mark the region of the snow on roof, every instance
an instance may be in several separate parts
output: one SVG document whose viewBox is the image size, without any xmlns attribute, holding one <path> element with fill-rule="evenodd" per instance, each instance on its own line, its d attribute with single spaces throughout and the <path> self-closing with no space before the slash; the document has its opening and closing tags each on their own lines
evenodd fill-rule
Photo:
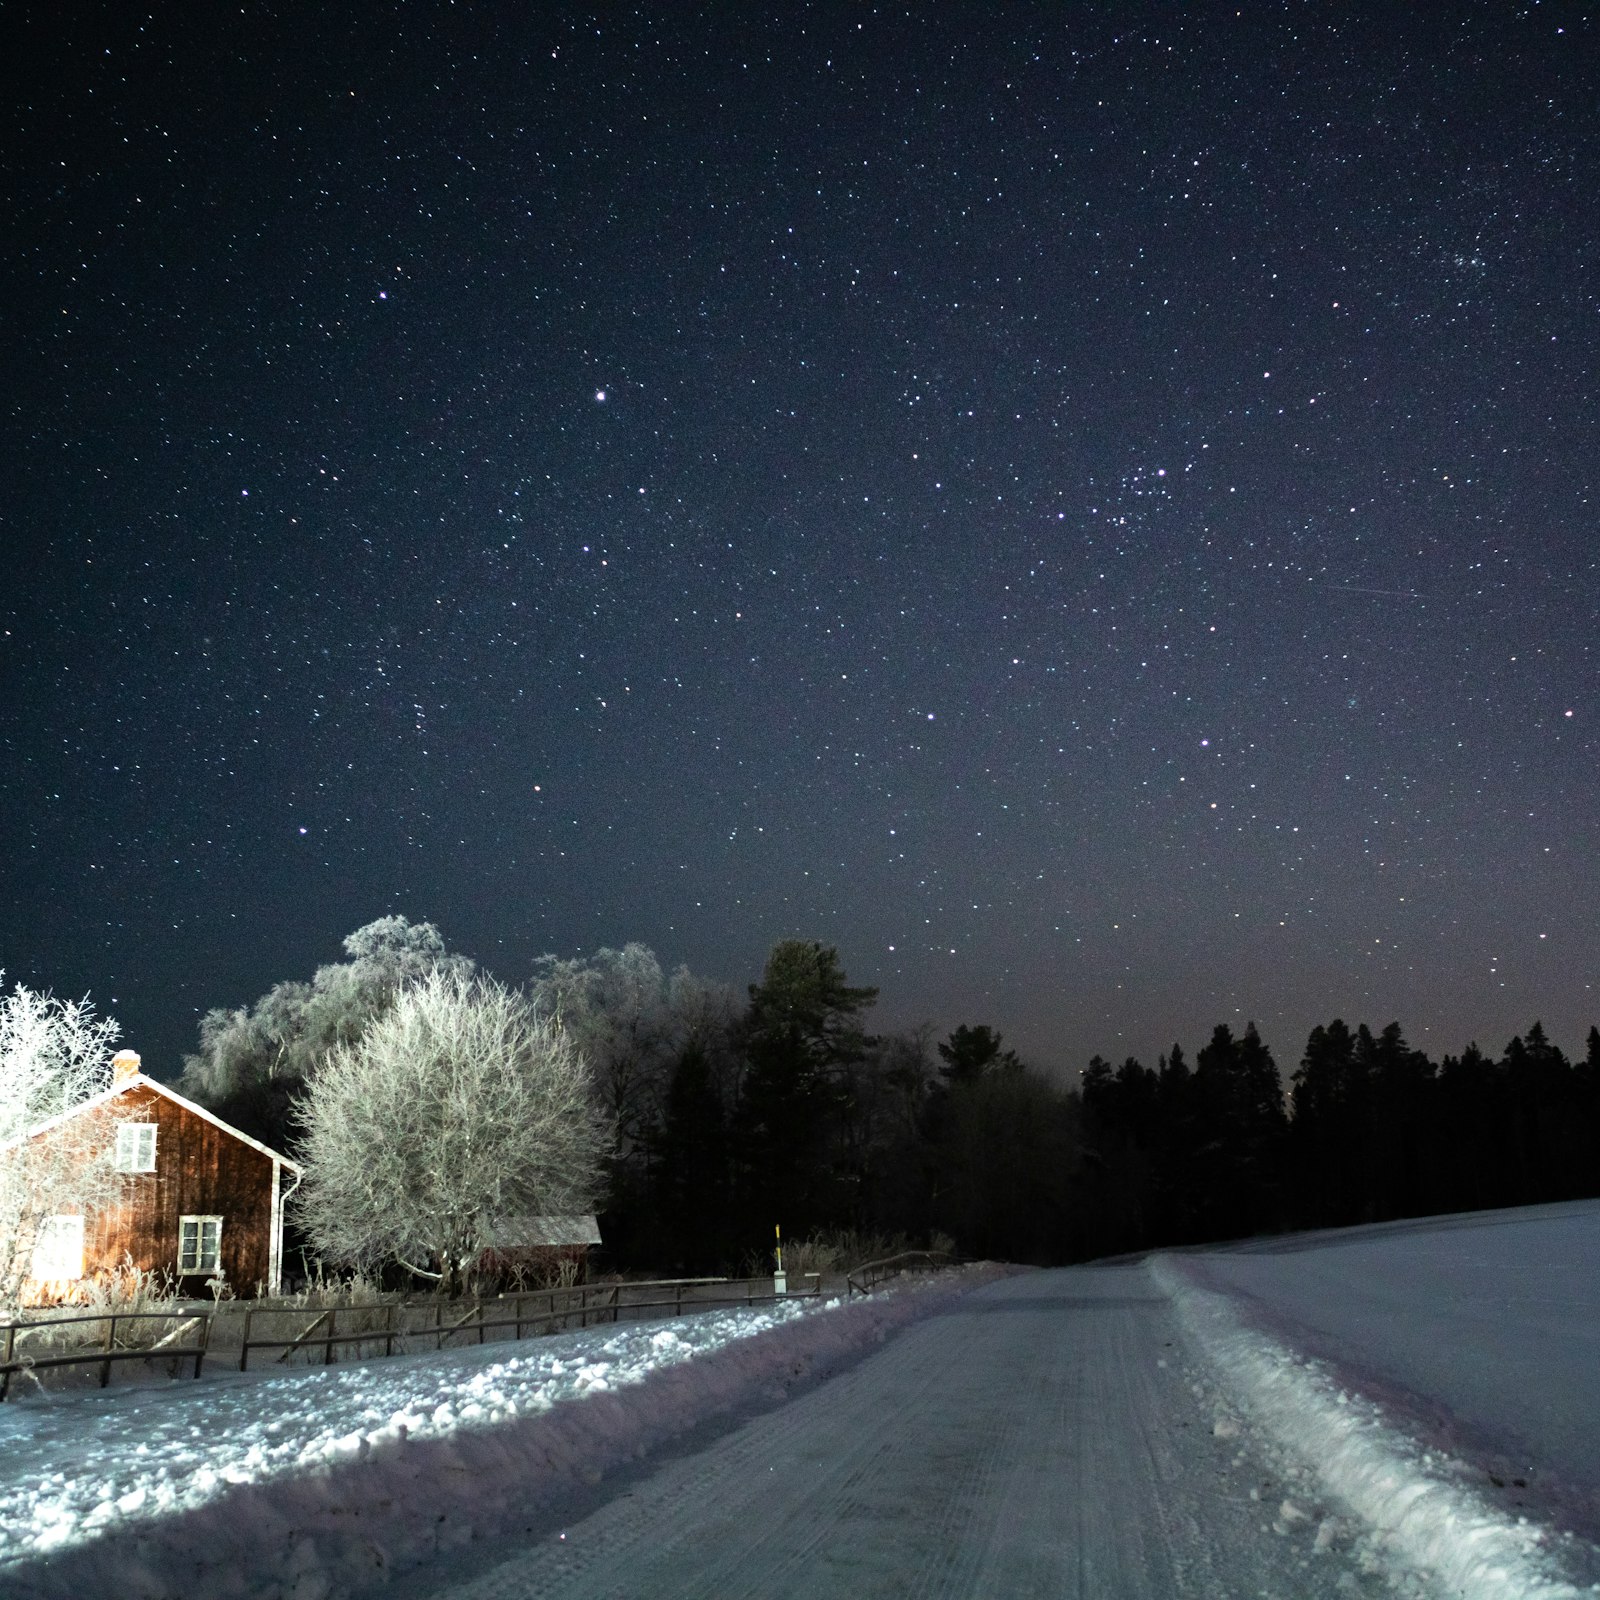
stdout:
<svg viewBox="0 0 1600 1600">
<path fill-rule="evenodd" d="M 576 1215 L 517 1216 L 498 1219 L 491 1226 L 492 1242 L 490 1248 L 501 1250 L 602 1244 L 602 1240 L 596 1216 L 592 1214 Z"/>
</svg>

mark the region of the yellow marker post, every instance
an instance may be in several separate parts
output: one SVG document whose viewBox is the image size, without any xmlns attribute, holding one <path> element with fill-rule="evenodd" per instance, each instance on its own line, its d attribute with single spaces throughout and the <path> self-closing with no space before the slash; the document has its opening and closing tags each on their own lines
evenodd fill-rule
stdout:
<svg viewBox="0 0 1600 1600">
<path fill-rule="evenodd" d="M 786 1274 L 783 1266 L 781 1234 L 781 1225 L 775 1223 L 776 1261 L 774 1276 L 774 1296 L 781 1296 L 786 1295 Z"/>
</svg>

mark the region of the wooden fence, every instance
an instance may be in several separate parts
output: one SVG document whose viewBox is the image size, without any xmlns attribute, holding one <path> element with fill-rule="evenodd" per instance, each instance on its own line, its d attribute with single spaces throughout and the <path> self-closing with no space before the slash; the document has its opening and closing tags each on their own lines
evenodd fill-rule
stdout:
<svg viewBox="0 0 1600 1600">
<path fill-rule="evenodd" d="M 820 1293 L 820 1280 L 795 1296 L 774 1294 L 771 1277 L 748 1279 L 699 1278 L 599 1284 L 506 1293 L 489 1299 L 395 1302 L 365 1307 L 328 1308 L 291 1336 L 261 1336 L 257 1330 L 266 1319 L 306 1315 L 275 1308 L 245 1309 L 238 1370 L 248 1371 L 251 1352 L 278 1350 L 278 1362 L 289 1362 L 297 1353 L 321 1351 L 323 1365 L 334 1363 L 336 1351 L 354 1347 L 354 1359 L 445 1348 L 453 1339 L 458 1344 L 488 1342 L 489 1333 L 512 1339 L 624 1321 L 660 1320 L 730 1305 L 749 1306 Z"/>
<path fill-rule="evenodd" d="M 939 1269 L 958 1264 L 958 1258 L 942 1251 L 912 1250 L 879 1261 L 866 1263 L 851 1269 L 847 1276 L 846 1297 L 851 1299 L 857 1294 L 867 1294 L 880 1283 L 908 1271 L 923 1268 Z"/>
<path fill-rule="evenodd" d="M 193 1376 L 199 1379 L 208 1353 L 214 1362 L 238 1340 L 238 1371 L 249 1371 L 251 1353 L 274 1351 L 280 1363 L 290 1364 L 300 1353 L 333 1365 L 340 1351 L 357 1360 L 445 1348 L 449 1345 L 515 1339 L 601 1324 L 665 1319 L 728 1306 L 749 1306 L 821 1294 L 820 1279 L 813 1273 L 811 1287 L 782 1297 L 774 1293 L 771 1277 L 746 1279 L 698 1278 L 596 1284 L 509 1293 L 489 1299 L 399 1301 L 323 1309 L 255 1306 L 236 1302 L 219 1306 L 184 1306 L 167 1312 L 99 1314 L 14 1321 L 0 1326 L 0 1401 L 8 1397 L 12 1376 L 26 1370 L 101 1364 L 100 1386 L 108 1384 L 112 1362 L 170 1358 L 193 1359 Z M 48 1337 L 51 1330 L 89 1323 L 106 1323 L 105 1337 L 90 1351 L 27 1353 L 19 1346 L 30 1337 Z M 141 1322 L 174 1322 L 179 1326 L 154 1344 L 118 1344 L 118 1328 Z M 173 1341 L 192 1332 L 189 1342 Z"/>
<path fill-rule="evenodd" d="M 275 1351 L 279 1363 L 290 1364 L 298 1354 L 331 1366 L 342 1352 L 357 1360 L 445 1348 L 449 1345 L 515 1339 L 601 1324 L 667 1319 L 727 1306 L 753 1306 L 793 1298 L 813 1298 L 822 1294 L 821 1277 L 813 1273 L 808 1287 L 786 1295 L 775 1294 L 772 1278 L 693 1278 L 595 1284 L 507 1293 L 490 1299 L 399 1301 L 323 1309 L 254 1306 L 238 1302 L 216 1306 L 186 1306 L 163 1312 L 92 1313 L 73 1317 L 21 1320 L 0 1326 L 0 1401 L 8 1397 L 13 1376 L 25 1370 L 100 1364 L 100 1386 L 108 1385 L 113 1362 L 172 1358 L 193 1363 L 192 1377 L 199 1379 L 207 1357 L 232 1349 L 235 1326 L 239 1334 L 238 1371 L 248 1371 L 252 1353 Z M 911 1251 L 853 1268 L 846 1277 L 846 1297 L 870 1293 L 879 1283 L 913 1269 L 949 1267 L 957 1259 L 940 1251 Z M 30 1354 L 18 1348 L 25 1339 L 56 1328 L 104 1322 L 105 1333 L 92 1350 Z M 151 1345 L 118 1343 L 118 1330 L 143 1322 L 171 1322 L 178 1326 Z"/>
<path fill-rule="evenodd" d="M 194 1361 L 194 1377 L 199 1378 L 207 1349 L 213 1314 L 210 1310 L 146 1313 L 105 1313 L 13 1323 L 0 1328 L 0 1402 L 8 1397 L 12 1378 L 19 1371 L 99 1363 L 101 1387 L 108 1386 L 113 1362 L 132 1359 L 173 1358 Z M 103 1322 L 107 1329 L 98 1349 L 68 1353 L 18 1354 L 18 1337 L 48 1329 Z M 141 1322 L 176 1322 L 180 1326 L 151 1345 L 117 1345 L 117 1328 Z M 193 1342 L 186 1344 L 176 1341 L 187 1331 L 194 1330 Z"/>
</svg>

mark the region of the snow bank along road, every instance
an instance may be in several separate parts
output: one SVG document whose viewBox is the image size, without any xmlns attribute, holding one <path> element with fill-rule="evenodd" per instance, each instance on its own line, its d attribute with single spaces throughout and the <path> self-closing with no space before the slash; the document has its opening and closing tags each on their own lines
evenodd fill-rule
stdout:
<svg viewBox="0 0 1600 1600">
<path fill-rule="evenodd" d="M 263 1380 L 25 1404 L 0 1416 L 0 1595 L 344 1596 L 384 1585 L 395 1600 L 519 1600 L 533 1596 L 1076 1595 L 1564 1597 L 1600 1592 L 1593 1440 L 1600 1431 L 1596 1352 L 1600 1204 L 1490 1215 L 1008 1277 L 958 1295 L 948 1286 L 830 1310 L 801 1306 L 586 1335 Z M 1529 1339 L 1545 1351 L 1508 1365 L 1502 1354 Z"/>
</svg>

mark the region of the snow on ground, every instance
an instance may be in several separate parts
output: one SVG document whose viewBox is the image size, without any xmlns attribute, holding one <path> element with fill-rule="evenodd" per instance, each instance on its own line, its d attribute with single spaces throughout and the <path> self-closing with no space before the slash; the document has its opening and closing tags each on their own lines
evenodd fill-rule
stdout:
<svg viewBox="0 0 1600 1600">
<path fill-rule="evenodd" d="M 1325 1233 L 1253 1241 L 1181 1256 L 1201 1284 L 1238 1301 L 1251 1317 L 1289 1343 L 1333 1363 L 1392 1410 L 1406 1413 L 1406 1426 L 1451 1449 L 1468 1451 L 1505 1479 L 1527 1478 L 1533 1499 L 1555 1507 L 1590 1537 L 1600 1541 L 1600 1201 L 1402 1221 Z"/>
<path fill-rule="evenodd" d="M 1158 1257 L 1150 1269 L 1241 1410 L 1290 1454 L 1314 1468 L 1326 1490 L 1376 1533 L 1396 1567 L 1427 1574 L 1464 1600 L 1550 1600 L 1600 1591 L 1600 1554 L 1591 1541 L 1600 1504 L 1600 1336 L 1594 1319 L 1600 1308 L 1600 1204 L 1582 1204 L 1419 1221 Z"/>
<path fill-rule="evenodd" d="M 994 1274 L 979 1268 L 850 1305 L 802 1299 L 528 1341 L 292 1373 L 25 1401 L 0 1408 L 0 1590 L 19 1599 L 106 1593 L 132 1600 L 208 1595 L 315 1600 L 357 1592 L 448 1547 L 502 1532 L 541 1497 L 599 1477 L 718 1410 L 782 1392 L 810 1371 L 837 1363 Z"/>
<path fill-rule="evenodd" d="M 1225 1438 L 1213 1425 L 1224 1402 L 1206 1364 L 1187 1348 L 1172 1305 L 1141 1262 L 1117 1262 L 1013 1276 L 958 1299 L 787 1404 L 741 1414 L 613 1478 L 517 1536 L 451 1554 L 400 1579 L 392 1600 L 858 1600 L 870 1596 L 949 1600 L 1022 1596 L 1074 1600 L 1394 1600 L 1387 1567 L 1361 1530 L 1328 1508 L 1310 1471 L 1267 1459 L 1248 1429 Z"/>
</svg>

